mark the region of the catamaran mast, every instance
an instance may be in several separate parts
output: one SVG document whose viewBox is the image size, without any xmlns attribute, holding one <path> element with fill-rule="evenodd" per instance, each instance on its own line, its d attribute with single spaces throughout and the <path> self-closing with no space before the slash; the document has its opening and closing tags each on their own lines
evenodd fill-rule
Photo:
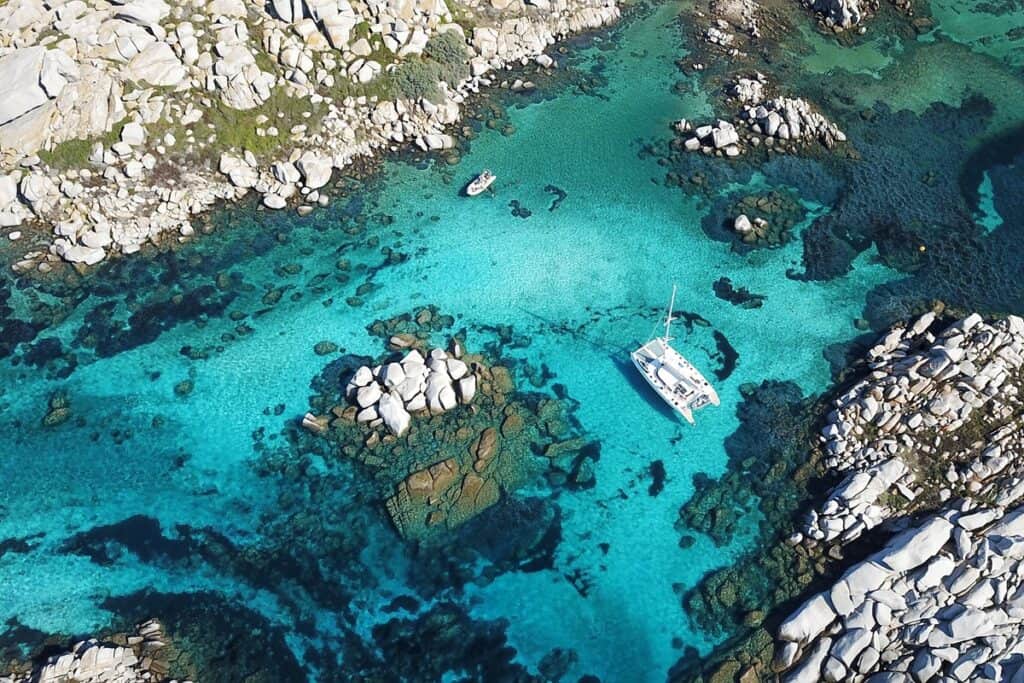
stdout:
<svg viewBox="0 0 1024 683">
<path fill-rule="evenodd" d="M 676 294 L 676 286 L 674 283 L 667 315 L 665 322 L 665 334 L 663 340 L 666 345 L 672 340 L 670 333 L 670 328 L 673 317 L 674 302 Z"/>
</svg>

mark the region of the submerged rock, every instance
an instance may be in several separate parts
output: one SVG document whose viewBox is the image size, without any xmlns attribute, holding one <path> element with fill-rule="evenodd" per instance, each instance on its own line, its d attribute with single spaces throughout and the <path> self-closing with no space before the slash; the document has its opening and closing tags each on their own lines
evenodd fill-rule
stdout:
<svg viewBox="0 0 1024 683">
<path fill-rule="evenodd" d="M 755 294 L 745 287 L 736 288 L 728 277 L 723 277 L 713 283 L 713 289 L 717 297 L 743 308 L 752 309 L 761 307 L 765 299 L 765 295 Z"/>
<path fill-rule="evenodd" d="M 317 343 L 314 347 L 314 352 L 319 356 L 325 356 L 334 353 L 338 350 L 338 346 L 333 342 L 325 340 Z"/>
<path fill-rule="evenodd" d="M 43 424 L 48 427 L 53 427 L 61 424 L 71 417 L 71 411 L 69 401 L 67 395 L 62 392 L 57 392 L 49 398 L 48 407 L 48 411 L 43 419 Z"/>
<path fill-rule="evenodd" d="M 503 497 L 546 472 L 562 472 L 566 486 L 591 482 L 593 476 L 586 464 L 595 455 L 568 425 L 564 407 L 555 399 L 517 392 L 513 371 L 496 361 L 466 351 L 460 341 L 452 340 L 445 349 L 423 345 L 369 364 L 363 364 L 343 373 L 343 402 L 329 394 L 316 398 L 315 409 L 302 424 L 338 445 L 343 455 L 359 461 L 373 472 L 386 508 L 398 532 L 408 540 L 443 542 L 447 534 L 502 501 Z M 429 308 L 403 319 L 422 327 L 448 318 Z M 386 338 L 395 327 L 391 324 L 370 326 Z"/>
</svg>

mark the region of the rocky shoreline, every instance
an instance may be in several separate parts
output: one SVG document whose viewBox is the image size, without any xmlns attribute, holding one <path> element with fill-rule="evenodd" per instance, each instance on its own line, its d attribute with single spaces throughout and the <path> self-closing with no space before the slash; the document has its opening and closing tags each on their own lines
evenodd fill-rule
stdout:
<svg viewBox="0 0 1024 683">
<path fill-rule="evenodd" d="M 102 640 L 92 638 L 75 642 L 66 649 L 50 655 L 34 663 L 22 662 L 7 665 L 7 674 L 0 674 L 0 683 L 61 683 L 72 681 L 79 683 L 137 683 L 165 681 L 169 683 L 179 683 L 167 675 L 170 669 L 169 658 L 174 653 L 163 627 L 156 619 L 140 623 L 132 632 L 113 635 Z M 180 683 L 190 683 L 185 679 Z"/>
<path fill-rule="evenodd" d="M 677 122 L 673 128 L 683 136 L 682 148 L 686 151 L 726 157 L 738 157 L 750 147 L 764 146 L 785 151 L 796 151 L 801 146 L 816 142 L 831 150 L 846 140 L 845 134 L 804 99 L 780 96 L 770 98 L 766 96 L 768 82 L 764 74 L 756 73 L 750 78 L 739 76 L 728 88 L 730 99 L 741 107 L 733 121 L 719 120 L 713 124 L 696 125 L 685 119 Z"/>
<path fill-rule="evenodd" d="M 940 675 L 957 680 L 1011 678 L 1018 672 L 1024 639 L 1016 569 L 1022 557 L 1024 475 L 1016 458 L 1023 446 L 1024 320 L 1013 315 L 988 324 L 977 314 L 944 326 L 928 313 L 907 327 L 890 330 L 867 354 L 868 376 L 839 396 L 821 434 L 827 468 L 844 475 L 839 485 L 809 514 L 802 530 L 788 542 L 826 545 L 833 557 L 876 528 L 911 527 L 887 541 L 883 549 L 849 568 L 831 588 L 809 599 L 779 626 L 775 670 L 789 671 L 786 680 L 859 680 L 882 670 L 924 681 Z"/>
<path fill-rule="evenodd" d="M 302 215 L 329 201 L 331 176 L 358 158 L 411 145 L 422 150 L 442 150 L 455 145 L 448 128 L 460 118 L 465 98 L 495 83 L 494 71 L 533 60 L 544 69 L 558 66 L 544 51 L 559 39 L 616 22 L 620 12 L 613 0 L 558 0 L 473 2 L 448 8 L 442 0 L 395 3 L 279 2 L 263 7 L 239 1 L 219 0 L 201 13 L 157 0 L 87 6 L 79 2 L 51 9 L 37 0 L 18 0 L 0 9 L 0 72 L 17 93 L 0 109 L 0 223 L 15 246 L 28 245 L 14 264 L 15 272 L 49 271 L 59 259 L 89 266 L 113 254 L 131 254 L 146 244 L 187 239 L 195 233 L 193 219 L 218 204 L 256 192 L 268 209 L 296 206 Z"/>
<path fill-rule="evenodd" d="M 1024 554 L 1020 546 L 1024 477 L 1016 458 L 1021 449 L 1024 417 L 1024 319 L 1014 316 L 987 322 L 977 314 L 953 321 L 929 313 L 885 333 L 847 373 L 848 378 L 828 403 L 816 403 L 813 411 L 827 414 L 820 423 L 819 442 L 804 458 L 817 471 L 812 477 L 835 484 L 819 494 L 811 493 L 800 522 L 787 536 L 757 552 L 769 578 L 793 562 L 807 574 L 772 599 L 775 609 L 748 620 L 753 628 L 744 637 L 723 647 L 702 672 L 680 673 L 677 680 L 775 679 L 787 681 L 864 680 L 881 673 L 893 680 L 971 679 L 1006 680 L 1016 674 L 1024 641 L 1016 568 Z M 721 601 L 728 583 L 713 575 L 701 590 L 713 589 Z M 704 603 L 704 609 L 722 609 L 725 603 Z M 686 527 L 702 519 L 688 513 Z"/>
</svg>

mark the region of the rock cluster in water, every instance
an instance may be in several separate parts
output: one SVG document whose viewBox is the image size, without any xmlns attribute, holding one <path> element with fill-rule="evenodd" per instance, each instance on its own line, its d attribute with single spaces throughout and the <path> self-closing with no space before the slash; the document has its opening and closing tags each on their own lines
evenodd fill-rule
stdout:
<svg viewBox="0 0 1024 683">
<path fill-rule="evenodd" d="M 738 41 L 734 32 L 738 30 L 753 39 L 760 38 L 759 21 L 759 5 L 752 0 L 718 0 L 710 3 L 711 15 L 705 15 L 701 11 L 700 16 L 707 19 L 706 25 L 700 29 L 700 38 L 706 43 L 725 50 L 731 57 L 739 54 Z"/>
<path fill-rule="evenodd" d="M 890 680 L 1009 680 L 1024 673 L 1020 653 L 1024 647 L 1024 588 L 1019 570 L 1024 554 L 1024 468 L 1018 458 L 1024 447 L 1024 321 L 1014 316 L 988 323 L 976 314 L 944 326 L 929 313 L 910 325 L 890 330 L 867 354 L 868 373 L 838 397 L 821 432 L 825 466 L 844 478 L 809 515 L 805 527 L 788 542 L 829 547 L 834 558 L 871 530 L 903 530 L 888 541 L 884 548 L 849 567 L 833 585 L 807 600 L 778 627 L 774 669 L 793 681 L 860 680 L 884 671 Z"/>
<path fill-rule="evenodd" d="M 862 7 L 861 0 L 803 0 L 804 4 L 822 16 L 823 23 L 837 32 L 857 26 L 865 17 L 866 13 Z M 866 6 L 874 5 L 877 9 L 877 2 L 869 2 L 862 3 Z"/>
<path fill-rule="evenodd" d="M 440 348 L 431 349 L 425 358 L 418 349 L 412 349 L 400 360 L 372 367 L 360 365 L 346 387 L 346 396 L 358 410 L 355 421 L 368 423 L 371 428 L 383 424 L 393 435 L 402 436 L 409 427 L 411 415 L 426 411 L 432 414 L 439 414 L 471 402 L 476 393 L 478 375 L 486 369 L 482 366 L 471 368 L 462 359 L 461 345 L 454 342 L 451 354 Z"/>
<path fill-rule="evenodd" d="M 746 287 L 738 287 L 734 286 L 730 278 L 723 276 L 713 283 L 713 290 L 716 296 L 732 304 L 743 308 L 750 309 L 760 308 L 766 298 L 765 295 L 753 293 Z"/>
<path fill-rule="evenodd" d="M 138 683 L 160 681 L 174 681 L 166 677 L 169 668 L 161 655 L 167 644 L 163 628 L 159 622 L 151 620 L 139 625 L 134 632 L 126 636 L 123 644 L 106 643 L 95 639 L 89 639 L 74 643 L 68 651 L 51 655 L 29 672 L 0 677 L 0 683 Z"/>
<path fill-rule="evenodd" d="M 446 350 L 428 345 L 430 334 L 451 323 L 451 319 L 428 307 L 411 314 L 376 323 L 368 329 L 388 340 L 393 354 L 376 363 L 362 363 L 340 373 L 340 397 L 328 393 L 313 399 L 314 410 L 304 417 L 303 426 L 337 444 L 340 452 L 368 469 L 391 520 L 403 538 L 420 541 L 443 541 L 446 534 L 502 500 L 505 495 L 542 476 L 554 487 L 582 488 L 592 485 L 591 455 L 561 401 L 542 395 L 517 391 L 513 370 L 498 359 L 464 352 L 461 341 L 451 340 Z"/>
<path fill-rule="evenodd" d="M 790 192 L 774 190 L 763 194 L 751 194 L 744 196 L 731 207 L 730 212 L 736 216 L 732 220 L 732 230 L 745 245 L 760 247 L 777 247 L 788 243 L 793 237 L 793 228 L 805 217 L 805 209 Z"/>
<path fill-rule="evenodd" d="M 25 239 L 29 230 L 46 229 L 47 245 L 35 241 L 16 269 L 49 268 L 55 258 L 91 266 L 112 253 L 131 254 L 145 244 L 192 236 L 191 218 L 221 201 L 257 191 L 268 209 L 298 203 L 306 211 L 327 201 L 324 188 L 334 171 L 378 149 L 410 143 L 424 150 L 443 149 L 455 144 L 446 128 L 458 119 L 464 98 L 491 83 L 491 71 L 531 58 L 546 68 L 556 64 L 542 52 L 559 38 L 614 22 L 620 13 L 612 0 L 511 0 L 450 10 L 443 0 L 370 1 L 352 0 L 278 0 L 264 4 L 227 0 L 199 3 L 153 1 L 46 4 L 40 0 L 13 0 L 0 7 L 0 22 L 7 36 L 0 47 L 0 78 L 8 95 L 0 105 L 0 222 L 10 240 Z"/>
<path fill-rule="evenodd" d="M 675 122 L 675 130 L 684 136 L 683 150 L 729 157 L 739 156 L 749 147 L 767 146 L 782 149 L 795 144 L 816 141 L 830 149 L 847 140 L 845 134 L 804 99 L 787 97 L 766 98 L 764 92 L 767 81 L 760 73 L 753 78 L 738 78 L 730 88 L 733 98 L 743 106 L 734 121 L 720 120 L 713 124 L 696 125 L 685 119 Z"/>
</svg>

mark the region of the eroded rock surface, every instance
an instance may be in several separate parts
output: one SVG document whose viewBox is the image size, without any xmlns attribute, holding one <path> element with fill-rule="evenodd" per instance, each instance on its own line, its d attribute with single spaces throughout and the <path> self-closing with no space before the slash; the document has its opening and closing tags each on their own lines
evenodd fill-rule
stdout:
<svg viewBox="0 0 1024 683">
<path fill-rule="evenodd" d="M 51 655 L 29 671 L 0 676 L 0 683 L 139 683 L 157 681 L 174 681 L 167 677 L 168 667 L 162 655 L 168 640 L 160 623 L 153 619 L 138 626 L 135 632 L 119 638 L 120 644 L 91 639 L 76 642 L 65 652 Z"/>
<path fill-rule="evenodd" d="M 412 144 L 423 150 L 443 150 L 455 145 L 449 129 L 459 118 L 466 97 L 491 84 L 494 70 L 535 57 L 548 69 L 557 63 L 543 52 L 560 38 L 613 23 L 620 15 L 614 0 L 556 0 L 539 7 L 516 0 L 489 7 L 461 3 L 452 10 L 444 0 L 410 0 L 384 3 L 341 0 L 277 0 L 265 4 L 228 0 L 196 4 L 162 1 L 44 3 L 39 0 L 13 0 L 0 7 L 0 76 L 8 93 L 0 105 L 0 185 L 20 185 L 20 193 L 0 192 L 0 225 L 12 241 L 24 238 L 28 229 L 50 237 L 48 247 L 31 249 L 15 264 L 17 271 L 48 270 L 56 259 L 92 266 L 111 254 L 129 254 L 166 239 L 186 239 L 196 232 L 191 220 L 217 203 L 255 192 L 270 210 L 297 204 L 303 214 L 329 200 L 326 187 L 334 171 L 375 152 Z"/>
<path fill-rule="evenodd" d="M 774 667 L 787 681 L 862 680 L 880 672 L 899 680 L 1010 680 L 1024 674 L 1020 652 L 1024 651 L 1024 590 L 1018 569 L 1024 556 L 1024 462 L 1024 406 L 1021 401 L 1024 358 L 1024 321 L 1015 316 L 989 322 L 976 314 L 952 323 L 938 321 L 932 313 L 888 332 L 868 351 L 866 372 L 836 399 L 821 434 L 826 468 L 844 475 L 840 484 L 809 514 L 805 528 L 789 542 L 828 547 L 835 558 L 869 531 L 893 533 L 881 549 L 852 564 L 830 587 L 810 597 L 778 627 Z"/>
</svg>

